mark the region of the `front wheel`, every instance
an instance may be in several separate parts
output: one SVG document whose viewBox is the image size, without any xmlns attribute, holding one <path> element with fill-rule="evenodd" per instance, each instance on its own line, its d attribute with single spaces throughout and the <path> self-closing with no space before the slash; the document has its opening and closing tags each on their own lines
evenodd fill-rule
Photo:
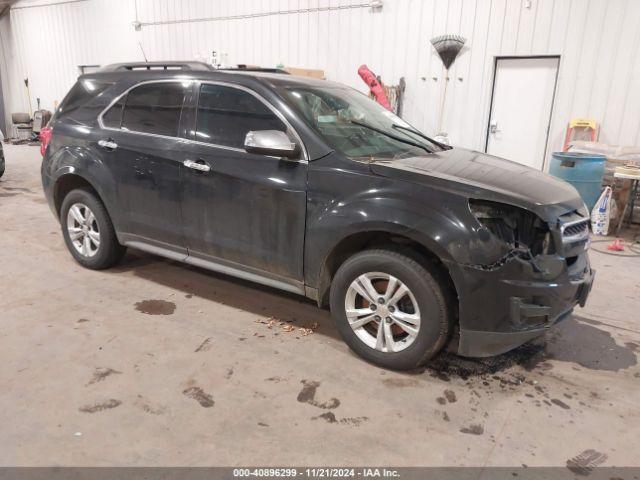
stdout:
<svg viewBox="0 0 640 480">
<path fill-rule="evenodd" d="M 354 255 L 341 265 L 332 281 L 330 302 L 332 315 L 343 338 L 352 350 L 365 359 L 381 367 L 399 370 L 406 370 L 421 366 L 438 353 L 446 343 L 451 329 L 450 309 L 444 289 L 427 269 L 408 256 L 386 250 L 369 250 Z"/>
</svg>

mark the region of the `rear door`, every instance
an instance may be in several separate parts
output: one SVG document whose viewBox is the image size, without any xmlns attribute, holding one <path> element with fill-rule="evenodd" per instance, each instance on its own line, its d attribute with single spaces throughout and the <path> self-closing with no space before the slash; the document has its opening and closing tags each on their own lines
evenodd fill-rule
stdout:
<svg viewBox="0 0 640 480">
<path fill-rule="evenodd" d="M 202 83 L 199 88 L 196 121 L 186 159 L 205 167 L 205 171 L 183 165 L 182 202 L 183 223 L 190 259 L 194 263 L 212 262 L 230 269 L 238 269 L 275 280 L 284 288 L 282 282 L 300 291 L 303 278 L 303 257 L 306 205 L 307 160 L 292 160 L 247 153 L 243 147 L 246 134 L 253 130 L 279 130 L 287 132 L 293 140 L 297 137 L 281 115 L 259 95 L 243 87 L 217 83 Z"/>
<path fill-rule="evenodd" d="M 185 140 L 181 130 L 182 107 L 190 97 L 192 86 L 190 82 L 170 81 L 157 81 L 142 84 L 133 88 L 106 112 L 102 115 L 103 137 L 98 145 L 106 152 L 104 156 L 112 172 L 125 222 L 124 230 L 121 234 L 125 242 L 141 242 L 186 253 L 186 248 L 181 229 L 180 206 L 180 181 L 181 165 L 184 159 Z"/>
</svg>

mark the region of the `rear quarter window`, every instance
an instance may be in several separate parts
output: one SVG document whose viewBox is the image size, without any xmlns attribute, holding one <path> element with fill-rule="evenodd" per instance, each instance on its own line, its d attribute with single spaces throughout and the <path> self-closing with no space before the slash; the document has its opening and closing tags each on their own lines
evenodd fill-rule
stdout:
<svg viewBox="0 0 640 480">
<path fill-rule="evenodd" d="M 124 106 L 126 99 L 126 95 L 121 98 L 102 115 L 102 123 L 105 127 L 110 128 L 114 128 L 118 129 L 121 127 L 122 117 Z"/>
</svg>

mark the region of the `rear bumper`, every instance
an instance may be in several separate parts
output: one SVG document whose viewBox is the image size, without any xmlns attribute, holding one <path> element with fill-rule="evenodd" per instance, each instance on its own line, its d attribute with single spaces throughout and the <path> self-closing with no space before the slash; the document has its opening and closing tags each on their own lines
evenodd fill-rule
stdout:
<svg viewBox="0 0 640 480">
<path fill-rule="evenodd" d="M 569 316 L 577 305 L 584 306 L 591 289 L 595 273 L 590 267 L 586 252 L 569 267 L 564 258 L 552 257 L 540 259 L 536 268 L 532 268 L 531 263 L 520 260 L 515 260 L 494 271 L 486 271 L 470 266 L 461 267 L 457 284 L 464 286 L 459 291 L 459 310 L 460 328 L 457 353 L 462 356 L 483 357 L 501 354 L 544 334 L 551 327 Z"/>
</svg>

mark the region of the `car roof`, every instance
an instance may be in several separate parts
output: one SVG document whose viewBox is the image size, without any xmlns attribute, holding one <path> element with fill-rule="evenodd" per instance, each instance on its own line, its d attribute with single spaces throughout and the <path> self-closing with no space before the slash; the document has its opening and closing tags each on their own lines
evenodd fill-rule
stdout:
<svg viewBox="0 0 640 480">
<path fill-rule="evenodd" d="M 245 84 L 256 82 L 271 88 L 317 87 L 326 88 L 349 88 L 344 85 L 335 82 L 309 77 L 292 75 L 285 72 L 279 73 L 273 73 L 273 69 L 266 69 L 262 72 L 258 69 L 215 69 L 203 62 L 146 62 L 142 63 L 124 63 L 108 65 L 93 73 L 82 75 L 82 79 L 101 79 L 115 82 L 126 79 L 130 83 L 157 80 L 183 79 L 188 78 L 196 80 L 229 81 L 233 79 L 234 83 Z"/>
</svg>

